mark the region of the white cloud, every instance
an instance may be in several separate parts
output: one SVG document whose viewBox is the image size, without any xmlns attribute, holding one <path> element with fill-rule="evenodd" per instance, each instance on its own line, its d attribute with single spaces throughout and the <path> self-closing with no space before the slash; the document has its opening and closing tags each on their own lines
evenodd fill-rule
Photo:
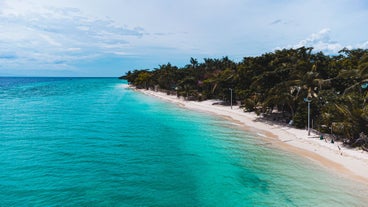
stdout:
<svg viewBox="0 0 368 207">
<path fill-rule="evenodd" d="M 51 46 L 61 47 L 62 45 L 62 44 L 58 42 L 49 36 L 44 34 L 39 34 L 39 36 L 43 39 Z"/>
<path fill-rule="evenodd" d="M 367 49 L 368 47 L 368 41 L 364 42 L 365 43 L 360 43 L 353 45 L 348 45 L 350 44 L 344 45 L 331 39 L 331 30 L 328 28 L 326 28 L 316 33 L 311 34 L 310 36 L 296 44 L 292 46 L 288 46 L 288 47 L 297 48 L 305 46 L 306 47 L 313 47 L 315 52 L 316 51 L 321 51 L 327 54 L 333 55 L 338 53 L 341 49 L 346 48 L 351 49 L 358 48 Z"/>
<path fill-rule="evenodd" d="M 68 48 L 67 51 L 73 52 L 77 51 L 81 51 L 81 48 Z"/>
<path fill-rule="evenodd" d="M 368 49 L 368 41 L 367 41 L 363 43 L 358 45 L 358 48 L 367 49 Z"/>
<path fill-rule="evenodd" d="M 145 67 L 154 67 L 168 61 L 181 60 L 172 64 L 186 64 L 189 57 L 220 57 L 226 55 L 233 59 L 241 60 L 244 56 L 257 55 L 272 51 L 277 46 L 297 47 L 302 46 L 310 46 L 329 54 L 337 53 L 342 47 L 355 48 L 353 47 L 368 48 L 367 28 L 363 26 L 368 18 L 368 9 L 365 0 L 356 0 L 352 3 L 345 0 L 310 0 L 280 1 L 262 0 L 258 1 L 246 0 L 188 0 L 184 1 L 158 0 L 137 1 L 127 0 L 0 0 L 0 69 L 16 65 L 22 68 L 32 65 L 45 68 L 75 65 L 83 65 L 88 71 L 88 66 L 76 63 L 82 61 L 91 65 L 98 62 L 101 58 L 111 59 L 118 58 L 128 67 L 138 68 Z"/>
<path fill-rule="evenodd" d="M 28 4 L 22 1 L 8 1 L 4 7 L 0 8 L 0 54 L 16 54 L 16 58 L 8 59 L 0 58 L 0 66 L 4 68 L 16 65 L 46 65 L 45 70 L 56 65 L 53 63 L 65 63 L 63 64 L 57 64 L 56 67 L 65 66 L 74 61 L 81 59 L 95 58 L 99 56 L 109 55 L 124 54 L 121 52 L 128 44 L 130 39 L 138 39 L 144 35 L 144 30 L 141 28 L 130 28 L 118 25 L 113 21 L 109 19 L 92 17 L 84 15 L 80 10 L 67 8 L 47 8 Z"/>
<path fill-rule="evenodd" d="M 331 31 L 329 28 L 326 28 L 316 33 L 311 34 L 309 37 L 301 41 L 292 47 L 294 48 L 298 48 L 304 46 L 309 47 L 313 47 L 315 52 L 316 51 L 320 51 L 324 52 L 328 54 L 335 54 L 339 52 L 344 46 L 343 46 L 337 42 L 332 40 L 331 39 L 330 35 Z"/>
</svg>

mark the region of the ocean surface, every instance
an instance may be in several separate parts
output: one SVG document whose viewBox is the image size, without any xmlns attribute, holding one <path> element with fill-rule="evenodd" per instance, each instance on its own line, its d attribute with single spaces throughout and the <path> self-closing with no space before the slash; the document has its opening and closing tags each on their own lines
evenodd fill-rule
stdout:
<svg viewBox="0 0 368 207">
<path fill-rule="evenodd" d="M 189 111 L 178 106 L 128 89 L 126 83 L 115 78 L 0 78 L 0 206 L 251 206 L 366 206 L 368 193 L 367 186 L 347 180 L 308 160 L 291 153 L 282 151 L 268 144 L 259 136 L 243 131 L 240 126 L 218 117 L 199 112 Z"/>
</svg>

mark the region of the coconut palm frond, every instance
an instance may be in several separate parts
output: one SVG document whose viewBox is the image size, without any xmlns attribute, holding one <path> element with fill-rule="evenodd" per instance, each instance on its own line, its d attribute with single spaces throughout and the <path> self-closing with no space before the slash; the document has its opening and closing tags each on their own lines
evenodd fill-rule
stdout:
<svg viewBox="0 0 368 207">
<path fill-rule="evenodd" d="M 335 106 L 338 112 L 340 112 L 342 114 L 346 117 L 351 117 L 352 115 L 350 111 L 347 106 L 343 106 L 341 105 L 335 104 Z"/>
</svg>

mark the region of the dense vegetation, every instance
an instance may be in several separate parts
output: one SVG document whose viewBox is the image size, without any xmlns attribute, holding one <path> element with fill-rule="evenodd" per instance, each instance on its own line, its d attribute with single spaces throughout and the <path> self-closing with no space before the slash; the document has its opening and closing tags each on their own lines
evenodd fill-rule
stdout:
<svg viewBox="0 0 368 207">
<path fill-rule="evenodd" d="M 297 49 L 284 49 L 254 57 L 246 57 L 238 64 L 225 57 L 218 59 L 206 59 L 201 63 L 192 57 L 189 64 L 181 69 L 168 63 L 160 66 L 155 70 L 136 70 L 127 72 L 123 78 L 136 87 L 157 90 L 164 90 L 168 93 L 176 94 L 190 100 L 220 99 L 226 102 L 230 102 L 230 88 L 233 92 L 232 101 L 241 105 L 245 111 L 254 111 L 259 114 L 270 115 L 286 122 L 292 121 L 293 125 L 299 128 L 307 127 L 307 100 L 311 100 L 311 117 L 315 129 L 324 133 L 333 133 L 336 139 L 341 139 L 345 143 L 354 147 L 359 146 L 366 150 L 368 149 L 368 108 L 367 104 L 368 94 L 368 50 L 358 49 L 342 49 L 337 56 L 327 56 L 321 52 L 313 53 L 311 48 L 302 47 Z"/>
</svg>

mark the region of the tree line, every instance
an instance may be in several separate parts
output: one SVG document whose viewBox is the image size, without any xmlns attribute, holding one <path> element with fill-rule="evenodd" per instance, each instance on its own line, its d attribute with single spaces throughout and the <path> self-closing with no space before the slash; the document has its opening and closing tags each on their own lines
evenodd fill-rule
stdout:
<svg viewBox="0 0 368 207">
<path fill-rule="evenodd" d="M 189 100 L 221 99 L 225 102 L 239 103 L 245 111 L 253 111 L 259 114 L 268 115 L 292 124 L 299 129 L 307 126 L 307 101 L 310 101 L 310 115 L 314 128 L 323 133 L 331 133 L 334 137 L 353 147 L 360 147 L 368 151 L 368 108 L 367 104 L 368 94 L 368 49 L 342 49 L 337 55 L 331 56 L 326 55 L 322 52 L 312 52 L 313 48 L 303 47 L 295 49 L 285 49 L 263 54 L 255 57 L 244 57 L 242 61 L 237 63 L 227 57 L 219 58 L 206 58 L 201 62 L 194 58 L 190 58 L 190 63 L 180 68 L 169 63 L 161 65 L 153 70 L 143 69 L 130 71 L 120 78 L 125 79 L 131 84 L 138 88 L 142 88 L 154 90 L 160 89 L 170 93 L 176 94 Z"/>
</svg>

